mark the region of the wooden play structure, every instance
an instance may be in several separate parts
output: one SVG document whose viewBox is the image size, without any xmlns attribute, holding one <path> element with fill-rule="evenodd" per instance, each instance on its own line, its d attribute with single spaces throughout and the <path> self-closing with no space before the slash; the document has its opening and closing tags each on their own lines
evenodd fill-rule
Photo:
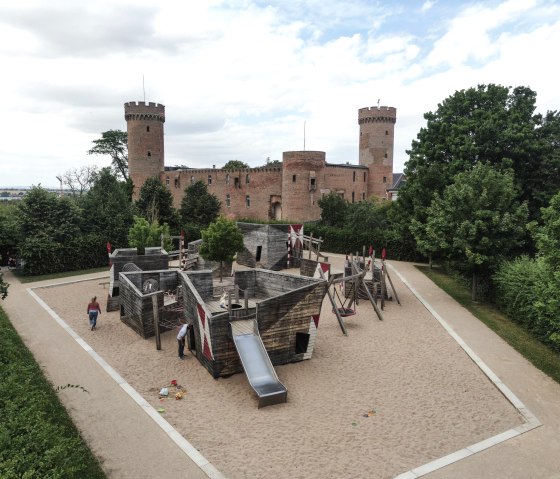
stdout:
<svg viewBox="0 0 560 479">
<path fill-rule="evenodd" d="M 303 225 L 299 224 L 258 224 L 238 222 L 237 225 L 244 236 L 244 250 L 237 255 L 238 264 L 254 268 L 261 268 L 276 271 L 288 268 L 299 267 L 303 249 Z"/>
<path fill-rule="evenodd" d="M 189 271 L 180 273 L 183 296 L 185 320 L 193 326 L 188 341 L 189 348 L 213 377 L 227 376 L 244 371 L 259 400 L 259 407 L 286 401 L 287 392 L 276 376 L 273 366 L 311 358 L 313 351 L 322 302 L 327 288 L 327 281 L 318 279 L 261 269 L 235 271 L 232 285 L 226 292 L 229 299 L 220 301 L 224 288 L 215 288 L 210 271 Z"/>
<path fill-rule="evenodd" d="M 154 270 L 167 270 L 169 262 L 168 254 L 163 248 L 157 247 L 147 247 L 144 254 L 138 254 L 137 248 L 119 248 L 109 255 L 110 264 L 109 285 L 109 289 L 107 303 L 107 311 L 114 311 L 119 310 L 120 304 L 120 282 L 119 275 L 125 269 L 125 265 L 132 265 L 139 270 L 147 271 Z"/>
<path fill-rule="evenodd" d="M 159 334 L 173 329 L 184 322 L 183 307 L 183 297 L 181 293 L 181 287 L 177 270 L 165 270 L 143 271 L 136 268 L 127 268 L 119 274 L 120 290 L 120 319 L 132 329 L 145 339 L 155 336 L 157 349 L 161 349 Z"/>
</svg>

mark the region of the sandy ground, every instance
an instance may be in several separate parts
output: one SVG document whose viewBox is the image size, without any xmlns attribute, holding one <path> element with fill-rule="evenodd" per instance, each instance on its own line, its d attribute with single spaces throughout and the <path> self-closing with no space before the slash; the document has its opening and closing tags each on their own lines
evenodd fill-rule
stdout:
<svg viewBox="0 0 560 479">
<path fill-rule="evenodd" d="M 156 408 L 164 407 L 164 417 L 228 478 L 389 478 L 523 423 L 517 412 L 402 283 L 393 277 L 402 306 L 393 301 L 386 303 L 384 322 L 378 320 L 369 304 L 361 300 L 357 315 L 347 318 L 348 337 L 343 336 L 326 297 L 324 302 L 312 360 L 276 367 L 278 376 L 288 389 L 288 403 L 258 409 L 254 395 L 243 373 L 215 381 L 191 354 L 182 362 L 177 357 L 175 331 L 162 335 L 162 350 L 157 352 L 154 339 L 144 340 L 120 321 L 118 312 L 101 314 L 96 331 L 90 331 L 85 309 L 90 297 L 97 294 L 104 308 L 107 291 L 97 280 L 35 290 L 51 307 L 142 395 Z M 160 388 L 169 384 L 173 378 L 188 392 L 182 401 L 157 398 Z M 82 384 L 86 389 L 88 378 L 83 378 Z M 342 260 L 331 258 L 335 266 Z M 108 396 L 107 409 L 112 406 Z"/>
</svg>

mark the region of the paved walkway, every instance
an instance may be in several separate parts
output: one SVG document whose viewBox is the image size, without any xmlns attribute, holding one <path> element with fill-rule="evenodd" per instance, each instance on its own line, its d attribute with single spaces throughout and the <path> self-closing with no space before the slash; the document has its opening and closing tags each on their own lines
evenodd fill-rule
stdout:
<svg viewBox="0 0 560 479">
<path fill-rule="evenodd" d="M 71 383 L 85 386 L 91 394 L 85 394 L 77 390 L 64 390 L 59 394 L 63 403 L 110 478 L 186 477 L 195 479 L 208 477 L 142 409 L 99 365 L 27 292 L 27 288 L 40 285 L 36 283 L 21 285 L 12 274 L 4 270 L 5 278 L 11 284 L 8 298 L 0 303 L 51 382 L 55 385 Z M 513 392 L 541 422 L 542 426 L 424 476 L 431 479 L 476 479 L 493 478 L 524 479 L 560 479 L 560 386 L 535 368 L 484 325 L 439 289 L 409 263 L 391 262 L 396 269 Z M 107 277 L 105 273 L 82 276 L 86 279 Z M 62 281 L 40 282 L 41 286 Z"/>
</svg>

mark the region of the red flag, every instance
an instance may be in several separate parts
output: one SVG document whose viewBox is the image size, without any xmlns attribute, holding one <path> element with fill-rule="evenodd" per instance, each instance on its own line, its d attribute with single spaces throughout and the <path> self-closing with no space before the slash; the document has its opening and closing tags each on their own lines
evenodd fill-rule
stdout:
<svg viewBox="0 0 560 479">
<path fill-rule="evenodd" d="M 373 248 L 371 244 L 369 247 L 369 256 L 371 257 L 373 253 Z"/>
<path fill-rule="evenodd" d="M 107 249 L 109 256 L 111 253 L 111 246 L 110 242 L 107 242 Z"/>
<path fill-rule="evenodd" d="M 384 260 L 386 256 L 386 251 L 384 247 L 382 250 L 382 252 L 381 256 L 383 260 Z"/>
</svg>

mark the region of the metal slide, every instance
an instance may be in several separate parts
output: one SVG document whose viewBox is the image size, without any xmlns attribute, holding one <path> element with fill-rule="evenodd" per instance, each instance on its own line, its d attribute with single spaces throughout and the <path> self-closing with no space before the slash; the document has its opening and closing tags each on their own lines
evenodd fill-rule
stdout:
<svg viewBox="0 0 560 479">
<path fill-rule="evenodd" d="M 255 320 L 236 320 L 230 322 L 232 332 L 232 336 L 244 370 L 250 384 L 256 393 L 258 398 L 258 408 L 275 404 L 286 402 L 287 398 L 287 389 L 279 380 L 259 334 L 257 324 Z"/>
</svg>

